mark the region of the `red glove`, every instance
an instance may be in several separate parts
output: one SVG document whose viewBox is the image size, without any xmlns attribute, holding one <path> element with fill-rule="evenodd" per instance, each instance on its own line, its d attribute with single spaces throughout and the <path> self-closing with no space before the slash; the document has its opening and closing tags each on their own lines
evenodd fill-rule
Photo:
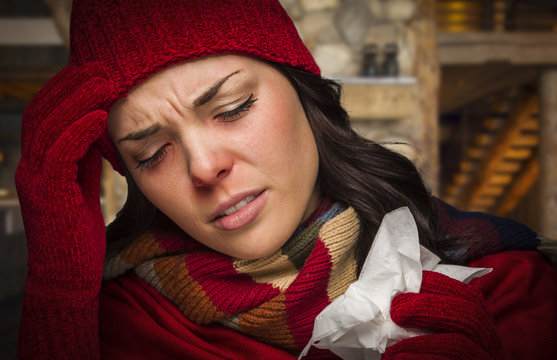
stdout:
<svg viewBox="0 0 557 360">
<path fill-rule="evenodd" d="M 419 336 L 402 340 L 389 347 L 383 356 L 384 359 L 505 359 L 504 351 L 491 315 L 480 292 L 466 284 L 435 272 L 424 271 L 420 293 L 405 293 L 394 298 L 391 307 L 391 318 L 398 325 L 402 327 L 429 330 L 435 334 Z"/>
<path fill-rule="evenodd" d="M 98 66 L 89 65 L 81 67 L 68 66 L 48 82 L 27 108 L 23 116 L 22 139 L 22 156 L 16 172 L 16 182 L 28 245 L 28 269 L 18 350 L 18 356 L 22 359 L 38 358 L 43 359 L 91 359 L 99 357 L 98 333 L 98 294 L 100 289 L 106 240 L 104 223 L 100 208 L 100 184 L 101 162 L 100 150 L 94 143 L 105 130 L 107 113 L 98 109 L 105 105 L 112 91 L 110 83 L 101 77 Z"/>
</svg>

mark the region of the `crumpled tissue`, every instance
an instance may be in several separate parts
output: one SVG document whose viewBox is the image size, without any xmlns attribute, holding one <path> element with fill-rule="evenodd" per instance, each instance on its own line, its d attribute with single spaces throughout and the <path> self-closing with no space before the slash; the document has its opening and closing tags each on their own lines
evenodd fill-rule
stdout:
<svg viewBox="0 0 557 360">
<path fill-rule="evenodd" d="M 298 358 L 303 358 L 312 346 L 329 350 L 344 359 L 357 360 L 371 360 L 380 359 L 386 348 L 399 340 L 427 333 L 416 329 L 405 329 L 396 325 L 390 318 L 390 306 L 393 298 L 400 293 L 420 291 L 423 270 L 434 271 L 466 283 L 475 278 L 489 273 L 491 269 L 438 264 L 441 259 L 419 244 L 418 230 L 412 214 L 406 206 L 388 213 L 383 219 L 357 281 L 350 285 L 346 292 L 331 303 L 316 317 L 312 337 Z"/>
</svg>

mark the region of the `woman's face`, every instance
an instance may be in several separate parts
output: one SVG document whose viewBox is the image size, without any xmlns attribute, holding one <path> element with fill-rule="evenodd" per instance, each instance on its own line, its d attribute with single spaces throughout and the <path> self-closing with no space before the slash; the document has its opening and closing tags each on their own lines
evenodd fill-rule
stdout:
<svg viewBox="0 0 557 360">
<path fill-rule="evenodd" d="M 156 74 L 135 88 L 111 109 L 108 120 L 108 130 L 135 182 L 148 199 L 187 233 L 210 248 L 236 258 L 253 259 L 270 255 L 284 244 L 302 221 L 310 215 L 320 201 L 316 185 L 318 166 L 318 153 L 313 135 L 296 92 L 285 77 L 269 65 L 251 58 L 233 55 L 224 55 L 204 58 L 176 65 Z"/>
</svg>

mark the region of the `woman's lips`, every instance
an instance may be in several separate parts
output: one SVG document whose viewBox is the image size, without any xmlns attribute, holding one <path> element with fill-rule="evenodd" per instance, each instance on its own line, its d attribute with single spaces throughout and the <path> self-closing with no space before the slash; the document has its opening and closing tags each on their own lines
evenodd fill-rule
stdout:
<svg viewBox="0 0 557 360">
<path fill-rule="evenodd" d="M 226 210 L 217 216 L 217 217 L 221 217 L 231 215 L 235 213 L 240 210 L 256 198 L 256 195 L 249 195 L 236 204 Z"/>
<path fill-rule="evenodd" d="M 245 226 L 257 217 L 263 208 L 266 200 L 266 191 L 260 191 L 260 192 L 244 194 L 235 197 L 221 204 L 213 214 L 211 222 L 219 229 L 229 231 L 236 230 Z"/>
</svg>

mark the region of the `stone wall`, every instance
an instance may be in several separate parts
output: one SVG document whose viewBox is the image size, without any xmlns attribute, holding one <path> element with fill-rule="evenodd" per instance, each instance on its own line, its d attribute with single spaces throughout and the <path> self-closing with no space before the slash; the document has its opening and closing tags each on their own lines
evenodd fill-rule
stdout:
<svg viewBox="0 0 557 360">
<path fill-rule="evenodd" d="M 350 114 L 354 128 L 364 136 L 379 142 L 402 142 L 410 146 L 396 146 L 396 150 L 402 152 L 418 165 L 433 192 L 437 190 L 438 176 L 437 93 L 439 78 L 438 64 L 436 60 L 435 25 L 433 19 L 433 0 L 280 0 L 294 22 L 303 40 L 321 69 L 323 76 L 340 80 L 344 85 L 344 104 Z M 385 49 L 396 48 L 396 74 L 383 69 L 387 60 Z M 369 57 L 365 57 L 371 48 L 376 54 L 377 71 L 369 71 Z"/>
<path fill-rule="evenodd" d="M 324 76 L 331 77 L 350 77 L 362 75 L 363 53 L 365 46 L 373 44 L 377 45 L 379 52 L 379 57 L 382 58 L 382 49 L 388 44 L 397 44 L 399 49 L 398 60 L 401 75 L 408 75 L 412 74 L 413 41 L 407 25 L 415 12 L 415 0 L 279 0 L 293 20 L 302 38 L 314 56 L 321 69 Z"/>
</svg>

